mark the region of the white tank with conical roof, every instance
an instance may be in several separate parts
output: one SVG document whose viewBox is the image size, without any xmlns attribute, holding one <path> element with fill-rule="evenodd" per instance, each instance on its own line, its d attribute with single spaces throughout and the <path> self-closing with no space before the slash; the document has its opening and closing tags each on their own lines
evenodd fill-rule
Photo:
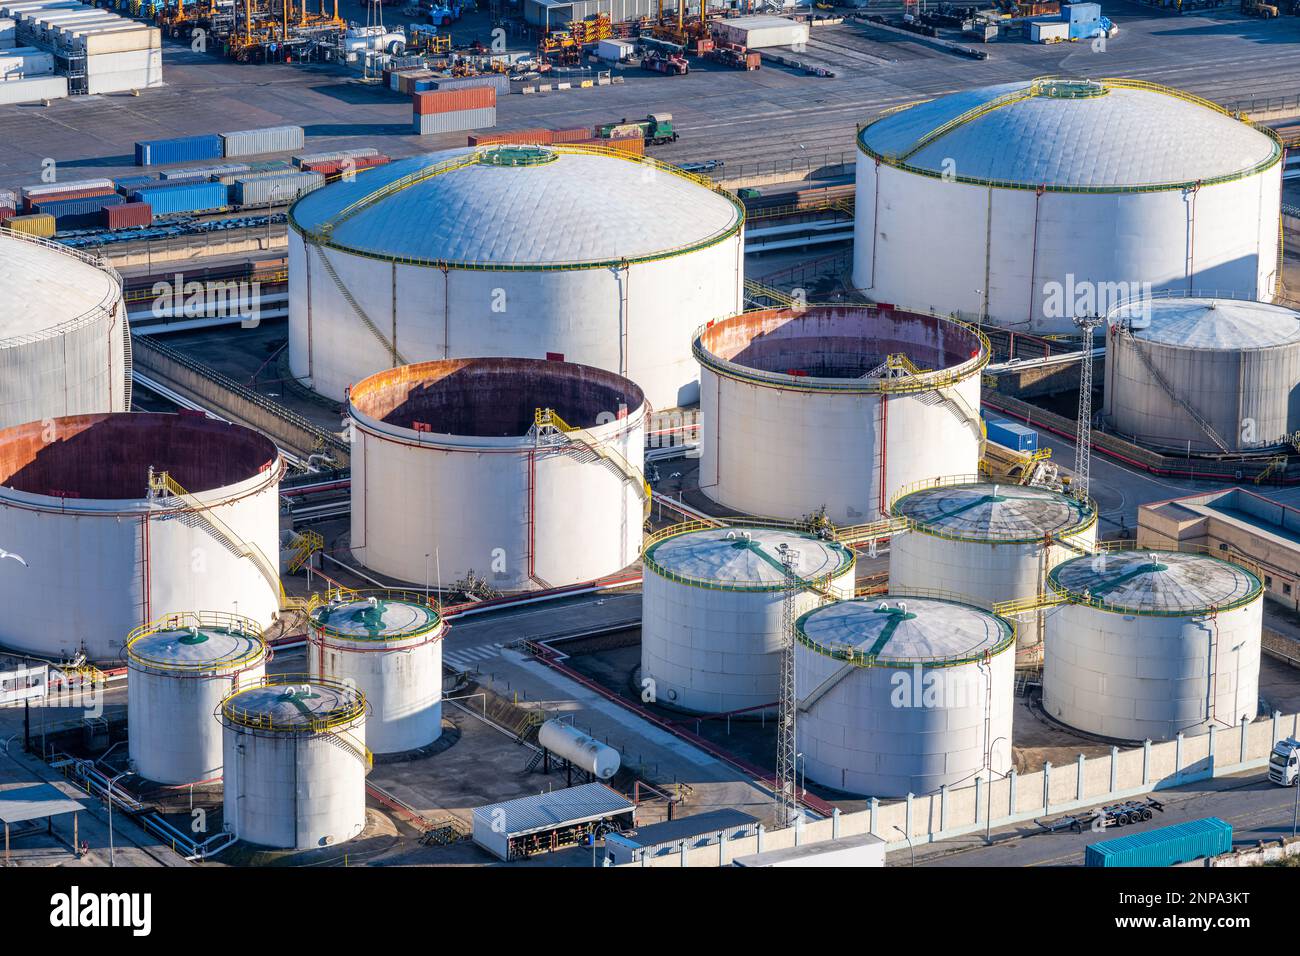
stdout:
<svg viewBox="0 0 1300 956">
<path fill-rule="evenodd" d="M 1063 603 L 1047 614 L 1042 703 L 1049 716 L 1081 731 L 1124 741 L 1169 740 L 1181 734 L 1205 733 L 1212 727 L 1227 728 L 1256 717 L 1262 624 L 1262 584 L 1248 569 L 1212 556 L 1190 553 L 1140 549 L 1103 552 L 1061 563 L 1049 574 L 1049 588 Z"/>
<path fill-rule="evenodd" d="M 716 713 L 762 708 L 778 700 L 786 574 L 780 548 L 796 550 L 795 571 L 808 585 L 795 599 L 800 613 L 829 598 L 852 596 L 855 553 L 835 541 L 790 529 L 748 525 L 715 528 L 687 522 L 649 536 L 644 552 L 641 684 L 657 703 L 697 712 Z"/>
<path fill-rule="evenodd" d="M 808 778 L 836 790 L 879 797 L 900 797 L 964 785 L 1010 770 L 1014 677 L 1013 629 L 1008 622 L 977 606 L 893 592 L 881 598 L 864 598 L 827 604 L 802 615 L 796 623 L 797 736 Z"/>
</svg>

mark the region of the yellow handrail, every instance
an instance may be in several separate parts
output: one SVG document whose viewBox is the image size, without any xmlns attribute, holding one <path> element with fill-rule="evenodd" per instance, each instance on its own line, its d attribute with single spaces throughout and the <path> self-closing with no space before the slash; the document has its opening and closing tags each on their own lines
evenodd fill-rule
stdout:
<svg viewBox="0 0 1300 956">
<path fill-rule="evenodd" d="M 127 636 L 125 647 L 128 659 L 154 669 L 178 671 L 190 671 L 198 669 L 213 669 L 230 670 L 241 669 L 265 656 L 267 651 L 263 631 L 257 622 L 245 616 L 223 611 L 186 611 L 169 613 L 132 629 Z M 134 645 L 143 638 L 162 631 L 215 629 L 242 634 L 254 638 L 254 646 L 243 654 L 233 659 L 217 661 L 169 662 L 142 656 L 134 650 Z"/>
</svg>

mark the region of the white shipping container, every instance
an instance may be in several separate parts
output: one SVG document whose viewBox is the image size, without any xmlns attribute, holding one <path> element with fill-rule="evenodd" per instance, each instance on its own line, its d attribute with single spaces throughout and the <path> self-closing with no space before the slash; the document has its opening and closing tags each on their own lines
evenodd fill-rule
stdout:
<svg viewBox="0 0 1300 956">
<path fill-rule="evenodd" d="M 160 33 L 158 29 L 144 27 L 140 25 L 126 25 L 119 28 L 88 29 L 84 31 L 71 31 L 73 43 L 79 48 L 84 48 L 87 55 L 104 54 L 146 49 L 161 50 Z"/>
<path fill-rule="evenodd" d="M 6 49 L 11 48 L 16 45 L 16 29 L 14 20 L 6 18 L 0 18 L 0 48 Z"/>
<path fill-rule="evenodd" d="M 1067 40 L 1069 33 L 1069 23 L 1061 21 L 1031 21 L 1030 28 L 1031 42 L 1045 43 L 1054 40 Z"/>
<path fill-rule="evenodd" d="M 22 187 L 22 196 L 27 197 L 34 197 L 40 195 L 50 198 L 61 192 L 81 191 L 89 189 L 106 188 L 110 190 L 114 188 L 113 180 L 105 178 L 90 179 L 53 183 L 43 183 Z"/>
<path fill-rule="evenodd" d="M 219 134 L 223 140 L 225 157 L 250 156 L 271 153 L 283 152 L 295 149 L 301 149 L 305 143 L 305 133 L 301 126 L 280 126 L 257 129 L 228 132 Z"/>
<path fill-rule="evenodd" d="M 413 131 L 419 135 L 424 135 L 489 128 L 496 126 L 496 106 L 429 114 L 413 114 Z"/>
<path fill-rule="evenodd" d="M 809 38 L 809 28 L 807 24 L 776 16 L 747 16 L 716 22 L 712 28 L 714 35 L 722 41 L 739 44 L 754 49 L 791 46 L 806 43 Z"/>
<path fill-rule="evenodd" d="M 630 57 L 635 49 L 635 44 L 629 41 L 617 39 L 601 39 L 598 43 L 597 54 L 600 59 L 612 62 L 620 62 Z"/>
<path fill-rule="evenodd" d="M 52 54 L 37 51 L 17 53 L 13 51 L 2 51 L 0 55 L 0 78 L 7 80 L 21 77 L 48 76 L 54 72 L 54 64 Z"/>
<path fill-rule="evenodd" d="M 373 147 L 362 147 L 335 151 L 296 155 L 290 158 L 294 166 L 300 167 L 306 164 L 339 160 L 351 157 L 360 157 L 375 156 L 379 154 L 377 149 Z"/>
<path fill-rule="evenodd" d="M 162 85 L 162 50 L 139 50 L 119 53 L 93 55 L 86 58 L 87 90 L 89 94 L 105 93 L 157 87 Z"/>
<path fill-rule="evenodd" d="M 54 76 L 56 77 L 35 77 L 8 81 L 0 84 L 0 105 L 36 102 L 46 99 L 66 98 L 67 94 L 67 77 Z"/>
</svg>

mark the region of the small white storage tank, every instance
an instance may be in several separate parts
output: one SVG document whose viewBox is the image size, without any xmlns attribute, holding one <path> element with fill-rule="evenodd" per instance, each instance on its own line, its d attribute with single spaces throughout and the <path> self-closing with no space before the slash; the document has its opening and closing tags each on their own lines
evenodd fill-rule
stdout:
<svg viewBox="0 0 1300 956">
<path fill-rule="evenodd" d="M 1148 297 L 1116 308 L 1109 317 L 1105 373 L 1105 414 L 1116 432 L 1149 446 L 1183 452 L 1218 454 L 1258 451 L 1286 446 L 1300 425 L 1300 312 L 1280 305 L 1207 296 Z M 1201 422 L 1213 430 L 1215 437 L 1208 435 Z"/>
<path fill-rule="evenodd" d="M 701 368 L 701 424 L 699 485 L 702 492 L 722 505 L 745 513 L 796 520 L 824 506 L 827 518 L 837 525 L 863 523 L 884 516 L 897 489 L 925 478 L 976 473 L 984 428 L 979 418 L 980 371 L 989 360 L 988 342 L 976 329 L 946 317 L 908 312 L 885 305 L 857 306 L 814 305 L 805 309 L 779 309 L 748 312 L 709 324 L 697 332 L 693 349 Z"/>
<path fill-rule="evenodd" d="M 615 372 L 636 381 L 654 407 L 664 409 L 698 401 L 698 373 L 689 351 L 690 335 L 699 324 L 743 309 L 743 203 L 704 180 L 651 159 L 587 146 L 489 146 L 449 150 L 400 160 L 311 192 L 289 211 L 290 363 L 293 375 L 330 399 L 343 399 L 346 387 L 375 372 L 408 363 L 479 356 L 558 358 Z"/>
<path fill-rule="evenodd" d="M 855 560 L 853 551 L 834 541 L 789 529 L 744 525 L 717 528 L 690 521 L 649 536 L 643 555 L 642 644 L 641 683 L 660 704 L 703 713 L 732 712 L 771 705 L 778 699 L 785 576 L 780 550 L 783 545 L 798 552 L 798 575 L 835 597 L 850 597 L 853 593 Z M 807 589 L 797 599 L 801 614 L 826 599 L 816 591 Z"/>
<path fill-rule="evenodd" d="M 367 744 L 373 752 L 383 754 L 403 752 L 426 746 L 441 736 L 442 644 L 447 630 L 436 604 L 417 592 L 386 591 L 334 591 L 311 600 L 308 613 L 308 631 L 312 672 L 314 676 L 355 686 L 365 695 L 371 709 L 366 730 Z"/>
<path fill-rule="evenodd" d="M 128 666 L 128 739 L 130 759 L 135 772 L 145 779 L 172 786 L 209 780 L 222 775 L 222 732 L 213 715 L 221 701 L 239 688 L 262 681 L 269 655 L 260 627 L 249 618 L 224 612 L 178 612 L 142 626 L 128 636 L 126 647 Z"/>
<path fill-rule="evenodd" d="M 955 787 L 1010 770 L 1014 675 L 1013 630 L 1008 622 L 972 605 L 890 592 L 886 597 L 837 602 L 806 612 L 796 623 L 797 736 L 808 778 L 838 790 L 883 798 L 932 793 L 945 785 Z"/>
<path fill-rule="evenodd" d="M 1048 585 L 1067 602 L 1047 615 L 1042 704 L 1049 716 L 1081 731 L 1124 741 L 1160 740 L 1208 732 L 1210 727 L 1229 728 L 1256 717 L 1262 624 L 1262 584 L 1256 575 L 1242 567 L 1211 556 L 1181 552 L 1137 550 L 1106 552 L 1065 562 L 1051 572 Z"/>
<path fill-rule="evenodd" d="M 553 587 L 593 580 L 619 571 L 637 560 L 649 494 L 642 472 L 646 402 L 637 384 L 597 368 L 537 359 L 463 359 L 408 366 L 373 375 L 350 390 L 349 413 L 352 423 L 351 548 L 363 565 L 401 581 L 429 584 L 439 571 L 444 584 L 475 575 L 501 591 Z M 554 410 L 553 425 L 538 426 L 538 410 Z"/>
<path fill-rule="evenodd" d="M 366 700 L 358 689 L 338 682 L 278 675 L 226 697 L 217 713 L 224 728 L 224 822 L 238 839 L 265 847 L 302 850 L 341 843 L 360 834 L 365 826 L 365 778 L 373 759 L 365 744 Z"/>
<path fill-rule="evenodd" d="M 597 780 L 608 780 L 616 774 L 621 764 L 619 751 L 585 734 L 569 723 L 556 719 L 544 721 L 539 729 L 538 740 L 540 745 L 555 754 L 568 760 L 575 766 L 594 776 Z"/>
<path fill-rule="evenodd" d="M 1094 504 L 1046 488 L 988 483 L 970 475 L 950 480 L 934 479 L 903 489 L 891 506 L 892 515 L 907 519 L 908 531 L 890 538 L 889 585 L 892 591 L 933 590 L 948 593 L 988 608 L 1000 602 L 1034 598 L 1046 589 L 1046 574 L 1057 564 L 1091 550 L 1096 539 L 1097 513 Z M 1041 612 L 1017 629 L 1018 657 L 1035 660 L 1041 653 Z"/>
<path fill-rule="evenodd" d="M 277 557 L 279 552 L 279 481 L 285 466 L 274 443 L 252 429 L 207 418 L 202 414 L 119 413 L 76 416 L 29 423 L 0 431 L 0 546 L 24 558 L 28 567 L 6 560 L 0 572 L 0 645 L 48 658 L 66 659 L 83 649 L 92 661 L 122 660 L 124 637 L 135 628 L 175 608 L 229 608 L 266 628 L 277 617 L 281 596 Z M 187 495 L 150 491 L 150 474 L 170 476 Z"/>
<path fill-rule="evenodd" d="M 126 411 L 130 408 L 129 335 L 120 279 L 115 271 L 98 259 L 53 242 L 0 229 L 0 428 L 64 416 Z"/>
</svg>

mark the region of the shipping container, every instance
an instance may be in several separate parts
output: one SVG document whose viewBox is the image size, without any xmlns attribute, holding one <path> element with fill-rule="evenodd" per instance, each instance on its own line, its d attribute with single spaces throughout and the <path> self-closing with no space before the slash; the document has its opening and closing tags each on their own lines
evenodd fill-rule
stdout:
<svg viewBox="0 0 1300 956">
<path fill-rule="evenodd" d="M 182 168 L 160 172 L 159 177 L 162 181 L 167 181 L 205 178 L 214 180 L 222 176 L 249 173 L 253 169 L 249 164 L 241 163 L 227 163 L 208 166 Z"/>
<path fill-rule="evenodd" d="M 238 157 L 283 152 L 302 148 L 305 143 L 305 133 L 301 126 L 280 126 L 260 129 L 229 132 L 219 134 L 224 144 L 224 157 Z"/>
<path fill-rule="evenodd" d="M 771 15 L 755 15 L 717 21 L 710 25 L 715 39 L 752 49 L 793 46 L 797 44 L 806 44 L 809 38 L 809 26 L 805 23 Z"/>
<path fill-rule="evenodd" d="M 115 185 L 114 181 L 106 178 L 75 180 L 63 182 L 32 184 L 21 188 L 21 195 L 26 198 L 35 198 L 39 196 L 52 196 L 62 193 L 81 192 L 94 189 L 104 189 L 112 192 Z"/>
<path fill-rule="evenodd" d="M 426 114 L 415 114 L 413 121 L 413 131 L 419 135 L 429 135 L 492 127 L 496 122 L 496 106 Z"/>
<path fill-rule="evenodd" d="M 5 205 L 0 207 L 0 223 L 2 223 L 16 215 L 16 209 L 12 206 Z"/>
<path fill-rule="evenodd" d="M 54 59 L 52 54 L 32 48 L 17 48 L 10 50 L 0 50 L 0 82 L 25 77 L 38 77 L 51 75 L 54 71 Z"/>
<path fill-rule="evenodd" d="M 38 211 L 34 207 L 39 204 L 62 200 L 84 199 L 109 195 L 117 195 L 116 190 L 100 187 L 90 189 L 67 191 L 55 193 L 47 193 L 25 196 L 22 202 L 21 207 L 24 213 Z"/>
<path fill-rule="evenodd" d="M 0 21 L 0 49 L 5 49 L 10 48 L 16 45 L 16 38 L 15 23 L 12 19 L 2 18 Z"/>
<path fill-rule="evenodd" d="M 153 216 L 152 208 L 148 203 L 140 202 L 129 202 L 118 205 L 106 206 L 103 210 L 103 225 L 109 229 L 120 229 L 149 226 L 152 222 Z"/>
<path fill-rule="evenodd" d="M 600 59 L 610 62 L 620 62 L 628 59 L 635 53 L 635 45 L 632 41 L 612 38 L 598 40 L 596 54 Z"/>
<path fill-rule="evenodd" d="M 492 145 L 549 145 L 554 142 L 553 131 L 545 129 L 527 129 L 508 132 L 498 132 L 470 135 L 467 140 L 469 147 Z M 586 136 L 590 136 L 590 130 L 583 130 Z"/>
<path fill-rule="evenodd" d="M 15 216 L 5 221 L 5 226 L 12 231 L 32 236 L 44 238 L 51 238 L 55 232 L 55 221 L 53 216 L 40 214 Z"/>
<path fill-rule="evenodd" d="M 230 189 L 230 199 L 235 204 L 244 206 L 253 205 L 288 204 L 304 194 L 322 185 L 325 177 L 320 172 L 296 171 L 281 176 L 250 178 L 236 178 Z"/>
<path fill-rule="evenodd" d="M 292 164 L 299 167 L 306 163 L 322 162 L 340 159 L 348 157 L 371 156 L 380 154 L 378 150 L 372 147 L 364 147 L 309 154 L 302 154 L 291 157 Z"/>
<path fill-rule="evenodd" d="M 1165 867 L 1231 852 L 1233 843 L 1231 825 L 1218 818 L 1211 817 L 1163 827 L 1095 843 L 1086 847 L 1084 865 L 1088 867 Z"/>
<path fill-rule="evenodd" d="M 227 206 L 227 187 L 221 183 L 201 182 L 190 184 L 181 184 L 174 187 L 163 186 L 140 189 L 132 194 L 132 201 L 149 203 L 155 216 L 222 209 Z"/>
<path fill-rule="evenodd" d="M 1038 450 L 1038 435 L 1036 431 L 1021 424 L 1003 419 L 987 418 L 985 422 L 988 440 L 1020 452 L 1031 452 Z"/>
<path fill-rule="evenodd" d="M 154 88 L 162 85 L 162 51 L 156 49 L 97 54 L 85 58 L 87 91 L 90 95 Z"/>
<path fill-rule="evenodd" d="M 566 145 L 585 146 L 594 146 L 626 153 L 630 155 L 645 156 L 645 144 L 643 139 L 637 138 L 605 139 L 593 138 L 572 143 Z"/>
<path fill-rule="evenodd" d="M 495 110 L 497 98 L 495 87 L 470 87 L 463 89 L 445 91 L 443 90 L 413 94 L 412 98 L 414 113 L 418 115 L 425 115 L 491 108 Z M 476 127 L 460 126 L 453 129 L 470 129 Z"/>
<path fill-rule="evenodd" d="M 305 164 L 302 168 L 307 171 L 316 172 L 328 177 L 334 177 L 350 169 L 355 172 L 383 165 L 391 161 L 388 156 L 379 155 L 375 156 L 353 157 L 344 159 Z"/>
<path fill-rule="evenodd" d="M 135 146 L 135 163 L 139 166 L 166 165 L 222 158 L 223 143 L 221 137 L 215 134 L 203 135 L 137 142 Z"/>
<path fill-rule="evenodd" d="M 64 98 L 68 96 L 68 79 L 62 75 L 48 77 L 30 77 L 0 83 L 0 105 L 24 104 Z"/>
<path fill-rule="evenodd" d="M 17 208 L 19 200 L 19 194 L 16 190 L 6 189 L 0 189 L 0 206 L 4 206 Z"/>
<path fill-rule="evenodd" d="M 450 91 L 473 88 L 490 87 L 496 90 L 498 94 L 508 94 L 510 90 L 510 83 L 508 75 L 496 73 L 473 76 L 459 77 L 436 77 L 434 89 L 438 91 Z"/>
<path fill-rule="evenodd" d="M 155 177 L 148 175 L 140 175 L 136 176 L 125 177 L 114 180 L 114 185 L 117 191 L 127 196 L 136 189 L 146 185 L 160 182 Z"/>
<path fill-rule="evenodd" d="M 578 127 L 556 130 L 552 131 L 551 138 L 551 142 L 555 144 L 561 144 L 579 142 L 592 138 L 592 129 L 589 127 Z"/>
<path fill-rule="evenodd" d="M 1067 40 L 1069 36 L 1069 24 L 1063 21 L 1030 21 L 1030 38 L 1032 42 L 1041 43 L 1057 42 Z"/>
<path fill-rule="evenodd" d="M 104 195 L 83 198 L 43 201 L 33 205 L 32 212 L 36 214 L 50 215 L 54 218 L 57 231 L 98 227 L 102 223 L 104 207 L 124 204 L 124 198 L 115 192 Z"/>
</svg>

